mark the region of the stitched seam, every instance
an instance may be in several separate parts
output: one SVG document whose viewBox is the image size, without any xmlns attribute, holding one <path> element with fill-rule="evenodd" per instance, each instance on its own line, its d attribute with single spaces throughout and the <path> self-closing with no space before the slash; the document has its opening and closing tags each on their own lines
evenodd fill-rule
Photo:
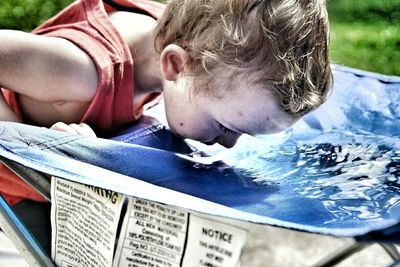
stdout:
<svg viewBox="0 0 400 267">
<path fill-rule="evenodd" d="M 21 139 L 23 139 L 27 146 L 33 148 L 37 148 L 43 150 L 49 149 L 76 141 L 83 138 L 82 136 L 77 135 L 69 136 L 65 136 L 58 138 L 40 142 L 36 143 L 28 140 L 23 136 L 26 136 L 22 134 L 19 129 L 16 129 L 17 132 Z"/>
</svg>

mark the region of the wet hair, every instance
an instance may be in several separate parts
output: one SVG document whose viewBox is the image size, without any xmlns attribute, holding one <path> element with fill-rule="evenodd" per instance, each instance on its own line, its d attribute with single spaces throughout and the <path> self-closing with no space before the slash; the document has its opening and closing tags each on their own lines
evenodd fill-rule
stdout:
<svg viewBox="0 0 400 267">
<path fill-rule="evenodd" d="M 302 115 L 314 109 L 324 102 L 327 94 L 332 84 L 332 75 L 328 56 L 329 36 L 328 18 L 325 0 L 169 0 L 164 15 L 158 22 L 155 33 L 155 48 L 160 53 L 168 44 L 177 44 L 184 48 L 192 58 L 188 68 L 191 73 L 201 80 L 211 81 L 216 70 L 228 67 L 240 68 L 257 74 L 257 81 L 268 85 L 272 84 L 275 89 L 275 93 L 284 111 L 296 115 Z"/>
</svg>

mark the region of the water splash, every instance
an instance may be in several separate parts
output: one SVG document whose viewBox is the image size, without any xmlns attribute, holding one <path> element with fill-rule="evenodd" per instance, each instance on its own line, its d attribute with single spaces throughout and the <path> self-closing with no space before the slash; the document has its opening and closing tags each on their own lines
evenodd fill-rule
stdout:
<svg viewBox="0 0 400 267">
<path fill-rule="evenodd" d="M 381 218 L 385 216 L 384 212 L 389 212 L 391 207 L 400 202 L 400 142 L 398 138 L 374 134 L 367 132 L 333 131 L 307 136 L 283 135 L 278 138 L 266 139 L 262 146 L 259 141 L 247 140 L 228 156 L 224 160 L 261 185 L 278 184 L 282 190 L 292 190 L 294 194 L 298 194 L 304 197 L 319 199 L 337 220 L 346 220 L 350 218 L 361 218 L 368 219 Z M 258 142 L 257 146 L 248 142 Z"/>
</svg>

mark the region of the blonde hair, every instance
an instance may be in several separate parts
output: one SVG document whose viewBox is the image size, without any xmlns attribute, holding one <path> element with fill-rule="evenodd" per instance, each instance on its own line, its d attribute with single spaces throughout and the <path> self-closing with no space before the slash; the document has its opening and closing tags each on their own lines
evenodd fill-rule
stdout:
<svg viewBox="0 0 400 267">
<path fill-rule="evenodd" d="M 164 15 L 158 22 L 156 29 L 155 43 L 156 51 L 161 52 L 168 44 L 179 44 L 191 55 L 190 72 L 201 78 L 212 80 L 212 70 L 222 66 L 234 66 L 258 73 L 258 82 L 272 83 L 276 89 L 276 93 L 283 109 L 290 114 L 301 115 L 314 109 L 324 102 L 332 82 L 332 76 L 328 56 L 328 49 L 329 31 L 325 0 L 170 0 L 167 5 Z"/>
</svg>

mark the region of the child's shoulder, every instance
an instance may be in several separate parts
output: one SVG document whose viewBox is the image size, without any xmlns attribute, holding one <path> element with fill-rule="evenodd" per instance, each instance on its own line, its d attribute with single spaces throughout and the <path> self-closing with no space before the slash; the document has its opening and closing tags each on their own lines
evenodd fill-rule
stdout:
<svg viewBox="0 0 400 267">
<path fill-rule="evenodd" d="M 121 35 L 128 45 L 135 43 L 138 38 L 149 32 L 153 31 L 156 21 L 155 19 L 149 16 L 141 14 L 129 12 L 121 11 L 110 12 L 109 15 L 110 21 Z"/>
<path fill-rule="evenodd" d="M 132 13 L 146 14 L 156 19 L 160 18 L 164 12 L 166 5 L 160 2 L 152 0 L 121 0 L 115 1 L 107 0 L 103 0 L 105 7 L 107 12 L 119 10 L 120 11 L 126 11 Z"/>
</svg>

